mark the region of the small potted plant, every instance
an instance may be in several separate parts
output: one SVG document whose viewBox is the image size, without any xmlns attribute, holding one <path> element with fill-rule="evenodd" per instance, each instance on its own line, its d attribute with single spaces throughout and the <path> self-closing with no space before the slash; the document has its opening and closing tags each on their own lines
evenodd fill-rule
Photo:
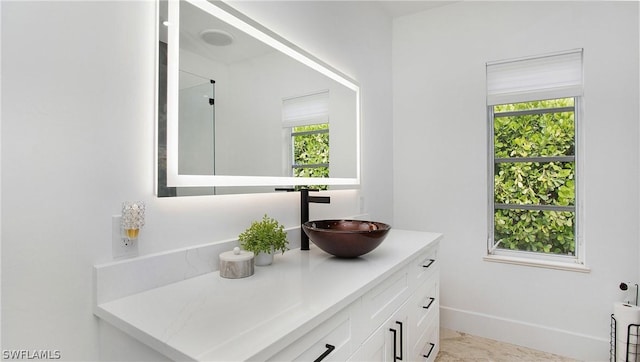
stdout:
<svg viewBox="0 0 640 362">
<path fill-rule="evenodd" d="M 262 266 L 270 265 L 273 261 L 273 256 L 276 251 L 281 251 L 283 254 L 287 249 L 288 242 L 286 238 L 287 234 L 284 230 L 284 226 L 274 219 L 269 217 L 265 214 L 261 221 L 253 221 L 249 227 L 239 235 L 240 246 L 244 249 L 255 253 L 255 266 Z"/>
</svg>

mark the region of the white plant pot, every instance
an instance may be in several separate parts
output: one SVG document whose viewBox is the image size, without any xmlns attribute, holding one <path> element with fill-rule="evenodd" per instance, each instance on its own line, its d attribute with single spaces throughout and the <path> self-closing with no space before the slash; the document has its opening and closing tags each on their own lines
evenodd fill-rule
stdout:
<svg viewBox="0 0 640 362">
<path fill-rule="evenodd" d="M 258 266 L 267 266 L 272 264 L 273 263 L 274 253 L 269 253 L 259 252 L 255 257 L 255 265 Z"/>
</svg>

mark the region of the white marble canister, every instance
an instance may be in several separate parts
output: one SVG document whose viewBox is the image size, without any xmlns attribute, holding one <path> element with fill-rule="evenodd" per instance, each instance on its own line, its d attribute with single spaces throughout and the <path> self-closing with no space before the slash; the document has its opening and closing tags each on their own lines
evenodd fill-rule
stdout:
<svg viewBox="0 0 640 362">
<path fill-rule="evenodd" d="M 235 279 L 248 277 L 254 274 L 254 253 L 249 251 L 239 250 L 241 248 L 235 247 L 233 251 L 224 252 L 219 255 L 220 263 L 219 262 L 220 272 L 220 276 L 224 278 Z"/>
</svg>

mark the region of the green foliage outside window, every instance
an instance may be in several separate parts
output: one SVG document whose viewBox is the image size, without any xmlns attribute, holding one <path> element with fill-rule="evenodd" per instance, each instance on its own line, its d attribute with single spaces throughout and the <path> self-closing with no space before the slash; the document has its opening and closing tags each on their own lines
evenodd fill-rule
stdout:
<svg viewBox="0 0 640 362">
<path fill-rule="evenodd" d="M 565 111 L 552 113 L 500 116 L 499 112 L 505 112 L 545 108 L 574 107 L 574 98 L 550 100 L 494 106 L 494 150 L 496 159 L 510 159 L 505 162 L 495 163 L 494 174 L 494 200 L 495 204 L 575 206 L 575 161 L 561 162 L 517 162 L 518 157 L 575 156 L 575 134 L 574 111 Z M 499 248 L 557 254 L 575 255 L 575 211 L 528 210 L 518 209 L 515 205 L 513 209 L 495 209 L 494 218 L 494 242 L 499 244 Z"/>
<path fill-rule="evenodd" d="M 318 124 L 294 127 L 292 131 L 293 135 L 293 160 L 295 165 L 307 165 L 310 167 L 297 167 L 293 168 L 293 177 L 329 177 L 329 166 L 318 166 L 324 164 L 329 165 L 329 123 L 323 124 Z"/>
</svg>

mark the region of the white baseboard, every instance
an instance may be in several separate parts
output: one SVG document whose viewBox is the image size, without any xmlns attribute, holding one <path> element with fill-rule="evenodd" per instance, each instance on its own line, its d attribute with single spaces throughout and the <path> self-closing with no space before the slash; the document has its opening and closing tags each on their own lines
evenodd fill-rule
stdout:
<svg viewBox="0 0 640 362">
<path fill-rule="evenodd" d="M 444 328 L 530 348 L 584 361 L 608 361 L 610 347 L 609 340 L 558 329 L 552 328 L 470 311 L 440 306 L 440 326 Z"/>
</svg>

